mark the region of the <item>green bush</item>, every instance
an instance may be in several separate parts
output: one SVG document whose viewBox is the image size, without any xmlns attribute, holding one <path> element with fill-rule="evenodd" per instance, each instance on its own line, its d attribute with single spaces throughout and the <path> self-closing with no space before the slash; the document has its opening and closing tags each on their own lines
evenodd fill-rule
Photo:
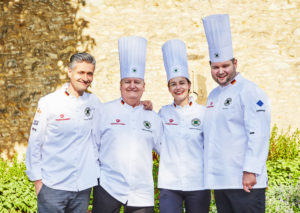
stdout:
<svg viewBox="0 0 300 213">
<path fill-rule="evenodd" d="M 300 176 L 300 163 L 299 158 L 296 158 L 292 160 L 285 160 L 281 159 L 272 161 L 267 161 L 267 166 L 269 182 L 269 187 L 284 185 L 290 185 L 294 186 L 299 182 Z"/>
<path fill-rule="evenodd" d="M 268 160 L 288 159 L 292 159 L 299 158 L 300 143 L 300 130 L 298 129 L 297 129 L 293 132 L 291 132 L 291 127 L 288 128 L 286 132 L 282 132 L 284 131 L 282 129 L 279 135 L 278 130 L 278 128 L 275 124 L 272 130 L 270 139 Z"/>
<path fill-rule="evenodd" d="M 266 213 L 287 213 L 300 212 L 300 203 L 299 196 L 300 186 L 299 181 L 295 186 L 289 185 L 274 186 L 274 187 L 267 189 L 266 194 Z"/>
<path fill-rule="evenodd" d="M 299 205 L 299 180 L 300 176 L 299 151 L 299 144 L 300 132 L 297 128 L 293 133 L 290 128 L 285 132 L 281 131 L 279 135 L 277 126 L 273 126 L 270 142 L 270 150 L 267 164 L 269 180 L 269 187 L 266 194 L 266 213 L 277 212 L 300 212 Z M 15 156 L 12 161 L 5 161 L 0 157 L 0 213 L 13 212 L 36 212 L 37 208 L 36 197 L 33 183 L 29 181 L 25 173 L 25 166 L 24 162 L 17 163 L 17 156 Z M 159 213 L 159 191 L 157 188 L 157 180 L 159 161 L 159 157 L 154 153 L 153 169 L 153 173 L 155 185 L 155 212 Z M 211 208 L 211 212 L 216 213 L 216 207 L 212 196 Z M 91 196 L 89 211 L 92 207 L 92 194 Z"/>
<path fill-rule="evenodd" d="M 12 161 L 5 161 L 0 157 L 0 213 L 17 212 L 36 212 L 37 210 L 36 197 L 34 189 L 34 183 L 30 182 L 25 173 L 25 166 L 24 162 L 18 163 L 17 160 L 17 156 L 15 156 Z"/>
</svg>

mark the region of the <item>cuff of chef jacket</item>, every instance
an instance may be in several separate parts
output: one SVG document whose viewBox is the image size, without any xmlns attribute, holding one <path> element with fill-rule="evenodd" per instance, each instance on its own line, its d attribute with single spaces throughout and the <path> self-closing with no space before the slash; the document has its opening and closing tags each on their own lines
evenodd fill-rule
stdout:
<svg viewBox="0 0 300 213">
<path fill-rule="evenodd" d="M 262 174 L 264 168 L 265 162 L 262 161 L 262 160 L 255 158 L 247 158 L 245 162 L 243 167 L 243 171 L 244 171 L 257 174 L 258 175 Z"/>
<path fill-rule="evenodd" d="M 25 171 L 28 177 L 31 181 L 41 180 L 42 179 L 41 170 L 42 169 L 35 169 L 33 170 L 27 170 Z"/>
</svg>

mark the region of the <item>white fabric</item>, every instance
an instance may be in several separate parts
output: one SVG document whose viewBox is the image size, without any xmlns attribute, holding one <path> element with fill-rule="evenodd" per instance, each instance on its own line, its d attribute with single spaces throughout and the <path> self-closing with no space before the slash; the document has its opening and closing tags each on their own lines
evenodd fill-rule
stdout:
<svg viewBox="0 0 300 213">
<path fill-rule="evenodd" d="M 160 119 L 156 112 L 144 110 L 142 105 L 133 108 L 125 103 L 120 99 L 103 104 L 103 109 L 97 118 L 97 121 L 93 131 L 99 148 L 100 167 L 100 184 L 110 195 L 124 204 L 127 202 L 128 206 L 154 206 L 154 187 L 152 171 L 152 149 L 159 150 L 160 143 L 160 139 L 163 133 L 163 127 Z"/>
<path fill-rule="evenodd" d="M 233 58 L 233 53 L 231 33 L 229 15 L 227 14 L 218 14 L 216 15 L 211 15 L 206 17 L 202 19 L 208 44 L 209 50 L 210 61 L 213 62 L 222 62 L 227 61 Z"/>
<path fill-rule="evenodd" d="M 176 39 L 166 41 L 162 47 L 163 56 L 165 69 L 167 74 L 167 80 L 169 83 L 169 80 L 175 77 L 184 77 L 188 79 L 189 79 L 188 68 L 188 63 L 185 44 L 183 41 Z"/>
<path fill-rule="evenodd" d="M 165 141 L 162 143 L 160 157 L 158 183 L 158 187 L 172 190 L 191 191 L 204 189 L 204 183 L 203 174 L 204 170 L 203 159 L 204 155 L 203 128 L 203 120 L 205 111 L 205 107 L 194 102 L 192 98 L 190 98 L 190 104 L 183 107 L 173 104 L 161 107 L 159 114 L 163 122 L 164 128 Z"/>
<path fill-rule="evenodd" d="M 257 183 L 253 188 L 263 188 L 267 187 L 268 178 L 267 177 L 266 162 L 268 154 L 270 133 L 270 104 L 267 96 L 258 86 L 242 77 L 239 73 L 232 83 L 224 87 L 218 87 L 211 92 L 207 100 L 207 107 L 204 122 L 204 148 L 205 153 L 204 162 L 205 168 L 204 172 L 205 178 L 205 187 L 209 189 L 242 189 L 242 179 L 243 171 L 254 173 L 257 175 Z"/>
<path fill-rule="evenodd" d="M 28 148 L 26 155 L 26 172 L 30 180 L 34 181 L 39 179 L 50 188 L 62 190 L 73 191 L 83 190 L 91 187 L 97 184 L 97 179 L 99 175 L 99 167 L 97 161 L 98 160 L 96 145 L 92 142 L 91 128 L 94 117 L 94 113 L 101 104 L 98 98 L 92 94 L 85 93 L 78 98 L 72 96 L 65 93 L 66 88 L 64 87 L 40 99 L 38 105 L 38 109 L 35 115 L 31 129 Z"/>
<path fill-rule="evenodd" d="M 146 60 L 146 55 L 147 41 L 145 38 L 136 36 L 130 36 L 126 37 L 122 37 L 118 40 L 119 56 L 121 79 L 126 78 L 139 78 L 144 79 L 145 66 Z"/>
</svg>

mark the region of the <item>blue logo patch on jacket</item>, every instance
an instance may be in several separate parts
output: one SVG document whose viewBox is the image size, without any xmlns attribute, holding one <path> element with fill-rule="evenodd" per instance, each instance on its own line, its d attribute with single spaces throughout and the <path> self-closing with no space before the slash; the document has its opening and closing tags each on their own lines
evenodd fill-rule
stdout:
<svg viewBox="0 0 300 213">
<path fill-rule="evenodd" d="M 260 100 L 256 103 L 256 104 L 261 107 L 264 103 Z"/>
</svg>

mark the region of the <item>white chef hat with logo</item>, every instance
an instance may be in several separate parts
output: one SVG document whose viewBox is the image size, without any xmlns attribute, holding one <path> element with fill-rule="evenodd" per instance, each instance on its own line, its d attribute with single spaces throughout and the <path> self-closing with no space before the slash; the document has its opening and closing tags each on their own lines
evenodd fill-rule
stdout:
<svg viewBox="0 0 300 213">
<path fill-rule="evenodd" d="M 147 41 L 145 38 L 137 36 L 128 36 L 126 37 L 121 37 L 118 41 L 119 55 L 120 69 L 121 79 L 128 78 L 139 78 L 144 79 L 146 56 Z"/>
<path fill-rule="evenodd" d="M 184 42 L 178 39 L 173 39 L 164 43 L 162 47 L 162 49 L 164 64 L 167 75 L 167 80 L 169 83 L 169 80 L 175 77 L 184 77 L 188 79 L 189 79 L 188 66 L 186 50 L 186 47 Z"/>
<path fill-rule="evenodd" d="M 217 15 L 213 15 L 207 16 L 202 19 L 208 44 L 209 50 L 210 61 L 213 62 L 223 62 L 229 60 L 233 58 L 233 53 L 231 33 L 229 15 L 227 14 L 215 14 Z"/>
</svg>

